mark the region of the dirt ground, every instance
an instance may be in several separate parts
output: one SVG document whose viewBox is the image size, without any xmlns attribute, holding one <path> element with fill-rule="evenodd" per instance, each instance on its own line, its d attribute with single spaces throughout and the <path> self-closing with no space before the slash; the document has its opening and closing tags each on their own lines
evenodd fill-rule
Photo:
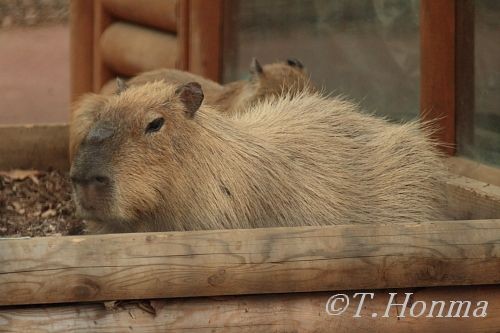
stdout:
<svg viewBox="0 0 500 333">
<path fill-rule="evenodd" d="M 14 170 L 7 172 L 0 171 L 0 237 L 8 237 L 60 235 L 71 235 L 83 233 L 84 221 L 74 217 L 75 208 L 71 198 L 71 188 L 67 174 L 55 171 L 45 172 L 30 170 Z"/>
</svg>

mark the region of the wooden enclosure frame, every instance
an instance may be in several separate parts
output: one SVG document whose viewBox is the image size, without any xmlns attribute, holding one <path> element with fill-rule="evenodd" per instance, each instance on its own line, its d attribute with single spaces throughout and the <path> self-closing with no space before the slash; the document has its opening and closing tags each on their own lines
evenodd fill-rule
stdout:
<svg viewBox="0 0 500 333">
<path fill-rule="evenodd" d="M 236 230 L 78 236 L 0 240 L 0 328 L 20 332 L 45 330 L 68 331 L 68 327 L 82 331 L 120 331 L 148 329 L 165 331 L 232 332 L 292 331 L 345 332 L 377 330 L 391 332 L 432 331 L 449 332 L 466 331 L 497 332 L 500 326 L 500 187 L 495 186 L 499 170 L 458 158 L 449 159 L 450 169 L 459 176 L 446 182 L 446 191 L 453 217 L 468 221 L 441 221 L 423 224 L 373 225 L 356 225 Z M 470 55 L 459 53 L 459 44 L 471 41 L 456 39 L 467 2 L 422 0 L 423 39 L 424 59 L 429 59 L 422 71 L 423 101 L 427 117 L 442 115 L 440 138 L 450 145 L 455 143 L 455 124 L 469 100 L 462 100 L 460 91 L 466 89 L 466 77 L 472 73 L 457 73 L 457 63 L 470 62 Z M 327 299 L 339 291 L 352 297 L 358 289 L 368 292 L 375 290 L 379 297 L 367 306 L 366 313 L 383 312 L 389 292 L 414 293 L 412 301 L 453 300 L 488 300 L 491 305 L 487 318 L 392 318 L 376 320 L 370 316 L 355 319 L 352 308 L 342 316 L 328 316 L 324 310 Z M 223 14 L 229 7 L 227 0 L 204 1 L 200 0 L 179 0 L 179 40 L 184 49 L 179 66 L 214 79 L 221 78 L 221 46 L 224 40 Z M 68 125 L 0 126 L 0 154 L 0 169 L 27 168 L 68 170 Z M 102 22 L 99 29 L 107 23 L 106 13 L 97 6 L 99 0 L 71 0 L 72 12 L 81 13 L 72 20 L 71 62 L 72 66 L 72 98 L 99 87 L 108 75 L 94 55 L 95 20 Z M 124 302 L 111 312 L 98 301 L 141 300 L 147 298 L 162 298 L 151 302 L 155 307 L 146 309 L 139 303 Z M 435 94 L 432 89 L 444 89 L 444 94 Z"/>
</svg>

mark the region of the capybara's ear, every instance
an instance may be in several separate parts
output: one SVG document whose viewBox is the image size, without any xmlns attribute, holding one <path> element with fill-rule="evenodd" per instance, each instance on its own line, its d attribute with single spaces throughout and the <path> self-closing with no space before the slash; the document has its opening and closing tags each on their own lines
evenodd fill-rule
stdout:
<svg viewBox="0 0 500 333">
<path fill-rule="evenodd" d="M 250 72 L 252 76 L 254 76 L 259 75 L 263 73 L 263 69 L 262 67 L 256 58 L 252 58 L 252 61 L 250 65 Z"/>
<path fill-rule="evenodd" d="M 175 92 L 179 97 L 181 101 L 184 105 L 186 109 L 186 113 L 192 118 L 201 105 L 204 98 L 204 94 L 200 84 L 197 82 L 191 82 L 178 87 Z"/>
<path fill-rule="evenodd" d="M 128 86 L 125 80 L 119 77 L 116 78 L 116 83 L 117 87 L 116 94 L 118 95 L 127 89 L 128 89 Z"/>
<path fill-rule="evenodd" d="M 287 63 L 289 66 L 296 67 L 300 69 L 303 69 L 304 67 L 302 63 L 297 59 L 295 58 L 289 58 L 288 60 L 287 58 Z"/>
</svg>

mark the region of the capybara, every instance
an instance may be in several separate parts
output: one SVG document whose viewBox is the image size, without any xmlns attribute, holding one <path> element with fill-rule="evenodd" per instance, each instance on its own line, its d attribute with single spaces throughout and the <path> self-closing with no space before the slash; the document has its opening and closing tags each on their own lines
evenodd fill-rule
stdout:
<svg viewBox="0 0 500 333">
<path fill-rule="evenodd" d="M 316 94 L 303 93 L 264 100 L 239 117 L 227 117 L 213 111 L 211 106 L 202 104 L 203 94 L 200 84 L 194 83 L 176 86 L 161 81 L 131 87 L 119 94 L 110 96 L 88 95 L 78 103 L 75 114 L 80 126 L 75 138 L 78 142 L 70 173 L 73 184 L 77 210 L 82 217 L 92 221 L 90 233 L 163 231 L 361 223 L 421 222 L 439 218 L 442 200 L 441 179 L 443 170 L 439 154 L 426 129 L 417 123 L 395 124 L 358 112 L 355 105 L 340 99 L 328 99 Z"/>
<path fill-rule="evenodd" d="M 125 82 L 119 79 L 111 87 L 107 85 L 101 90 L 102 94 L 109 95 L 118 93 L 120 89 L 130 86 L 135 86 L 157 81 L 163 81 L 169 84 L 179 85 L 194 82 L 200 83 L 204 93 L 204 103 L 215 106 L 214 110 L 230 116 L 239 114 L 249 110 L 250 106 L 268 97 L 289 93 L 291 97 L 296 93 L 306 91 L 313 93 L 316 89 L 305 71 L 302 63 L 296 59 L 289 59 L 285 62 L 279 62 L 263 66 L 254 58 L 250 66 L 250 78 L 246 80 L 236 81 L 223 86 L 213 81 L 191 73 L 174 69 L 161 69 L 145 72 Z M 75 146 L 74 132 L 78 132 L 79 123 L 72 117 L 70 123 L 70 157 L 71 161 L 74 153 L 73 147 Z"/>
<path fill-rule="evenodd" d="M 205 97 L 203 103 L 216 106 L 215 110 L 230 115 L 248 110 L 250 106 L 270 96 L 278 96 L 282 94 L 292 94 L 305 91 L 314 92 L 316 89 L 305 71 L 303 64 L 299 60 L 291 58 L 284 62 L 278 62 L 262 66 L 254 57 L 250 66 L 250 79 L 242 80 L 229 83 L 223 86 L 213 81 L 191 73 L 174 69 L 160 69 L 142 73 L 126 82 L 128 86 L 142 85 L 149 82 L 162 81 L 171 84 L 185 84 L 191 82 L 197 82 L 201 85 Z M 112 88 L 107 86 L 100 93 L 111 94 L 117 92 L 114 84 Z"/>
</svg>

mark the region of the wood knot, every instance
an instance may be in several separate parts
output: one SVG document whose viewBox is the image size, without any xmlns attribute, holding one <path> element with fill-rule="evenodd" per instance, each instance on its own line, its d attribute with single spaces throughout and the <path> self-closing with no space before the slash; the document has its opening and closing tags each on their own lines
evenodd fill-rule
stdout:
<svg viewBox="0 0 500 333">
<path fill-rule="evenodd" d="M 100 289 L 100 288 L 97 283 L 91 280 L 86 278 L 81 281 L 81 283 L 74 287 L 73 290 L 74 297 L 78 299 L 87 299 L 95 297 L 95 295 L 99 293 Z"/>
<path fill-rule="evenodd" d="M 220 269 L 214 274 L 209 277 L 208 280 L 209 285 L 214 286 L 218 286 L 225 282 L 226 276 L 225 277 L 226 272 L 225 269 Z"/>
</svg>

